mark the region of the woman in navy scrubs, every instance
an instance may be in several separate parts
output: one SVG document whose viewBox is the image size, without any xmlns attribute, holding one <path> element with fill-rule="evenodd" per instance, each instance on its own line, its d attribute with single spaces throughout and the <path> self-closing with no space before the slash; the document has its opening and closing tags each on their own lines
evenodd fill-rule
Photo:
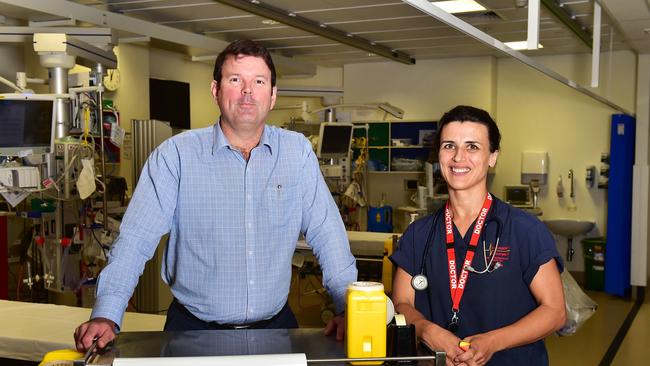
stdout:
<svg viewBox="0 0 650 366">
<path fill-rule="evenodd" d="M 418 337 L 433 349 L 445 350 L 448 365 L 515 365 L 520 366 L 549 365 L 543 338 L 564 326 L 566 314 L 561 279 L 562 261 L 556 249 L 553 237 L 538 219 L 497 199 L 486 190 L 488 169 L 495 166 L 499 152 L 500 134 L 496 124 L 486 111 L 468 106 L 458 106 L 445 114 L 439 122 L 437 145 L 441 173 L 448 185 L 449 199 L 446 205 L 435 213 L 413 223 L 405 231 L 391 260 L 397 265 L 392 298 L 398 312 L 404 314 L 409 323 L 415 324 Z"/>
</svg>

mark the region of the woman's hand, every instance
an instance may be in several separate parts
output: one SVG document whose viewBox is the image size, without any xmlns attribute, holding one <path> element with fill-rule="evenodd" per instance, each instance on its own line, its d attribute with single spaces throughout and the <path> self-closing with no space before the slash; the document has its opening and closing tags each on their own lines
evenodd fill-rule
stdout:
<svg viewBox="0 0 650 366">
<path fill-rule="evenodd" d="M 427 322 L 424 326 L 421 335 L 422 340 L 433 350 L 440 350 L 445 352 L 446 356 L 446 366 L 453 366 L 457 364 L 453 360 L 464 352 L 458 345 L 460 340 L 457 336 L 445 329 L 444 329 L 433 323 Z"/>
<path fill-rule="evenodd" d="M 496 337 L 495 337 L 489 333 L 485 333 L 467 337 L 462 340 L 470 343 L 469 349 L 454 359 L 454 363 L 465 363 L 468 365 L 485 365 L 491 358 L 494 353 L 500 351 L 500 346 L 498 345 Z"/>
</svg>

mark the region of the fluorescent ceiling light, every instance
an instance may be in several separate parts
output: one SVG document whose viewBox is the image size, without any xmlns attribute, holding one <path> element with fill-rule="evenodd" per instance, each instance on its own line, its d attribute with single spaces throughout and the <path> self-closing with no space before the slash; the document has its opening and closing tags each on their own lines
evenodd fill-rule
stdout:
<svg viewBox="0 0 650 366">
<path fill-rule="evenodd" d="M 487 9 L 485 7 L 473 0 L 447 0 L 445 1 L 432 1 L 432 4 L 451 14 L 456 13 L 461 13 L 481 11 L 485 11 Z"/>
<path fill-rule="evenodd" d="M 504 42 L 505 45 L 515 50 L 527 50 L 527 41 L 517 41 L 513 42 Z M 543 48 L 543 45 L 539 42 L 538 47 L 539 49 Z"/>
</svg>

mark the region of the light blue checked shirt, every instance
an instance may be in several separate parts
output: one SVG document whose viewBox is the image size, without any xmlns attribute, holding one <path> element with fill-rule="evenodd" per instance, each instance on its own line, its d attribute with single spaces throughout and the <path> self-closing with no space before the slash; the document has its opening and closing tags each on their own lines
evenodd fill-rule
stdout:
<svg viewBox="0 0 650 366">
<path fill-rule="evenodd" d="M 270 318 L 282 309 L 287 300 L 291 277 L 291 260 L 300 232 L 304 233 L 322 267 L 324 286 L 332 296 L 338 313 L 343 311 L 346 286 L 357 278 L 357 269 L 340 215 L 320 172 L 318 163 L 310 144 L 303 135 L 266 125 L 259 145 L 252 150 L 248 163 L 239 151 L 229 144 L 218 123 L 211 127 L 188 131 L 167 140 L 152 152 L 142 170 L 137 187 L 123 219 L 118 237 L 110 253 L 108 263 L 99 276 L 96 302 L 91 317 L 105 317 L 120 325 L 124 311 L 147 261 L 152 257 L 161 236 L 170 233 L 161 275 L 179 301 L 199 319 L 227 324 L 244 324 Z"/>
</svg>

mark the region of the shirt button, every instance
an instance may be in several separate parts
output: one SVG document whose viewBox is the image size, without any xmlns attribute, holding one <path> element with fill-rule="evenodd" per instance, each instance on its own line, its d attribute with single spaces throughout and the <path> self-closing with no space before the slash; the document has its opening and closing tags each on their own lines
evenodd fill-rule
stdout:
<svg viewBox="0 0 650 366">
<path fill-rule="evenodd" d="M 253 197 L 249 194 L 247 194 L 247 200 L 249 200 L 249 202 L 252 198 Z"/>
<path fill-rule="evenodd" d="M 252 228 L 252 223 L 248 222 L 250 223 L 247 224 L 248 228 Z"/>
<path fill-rule="evenodd" d="M 248 251 L 248 255 L 251 256 L 253 255 L 253 252 L 252 251 Z"/>
<path fill-rule="evenodd" d="M 250 283 L 248 284 L 253 285 L 254 283 L 254 281 L 252 280 L 248 282 Z"/>
</svg>

